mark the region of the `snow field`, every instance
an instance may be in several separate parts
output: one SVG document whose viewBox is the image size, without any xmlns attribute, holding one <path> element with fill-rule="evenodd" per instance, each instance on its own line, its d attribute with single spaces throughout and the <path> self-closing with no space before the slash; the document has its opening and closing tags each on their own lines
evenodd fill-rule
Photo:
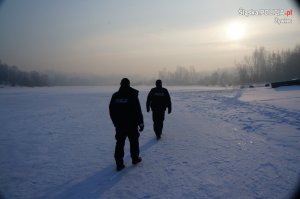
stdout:
<svg viewBox="0 0 300 199">
<path fill-rule="evenodd" d="M 125 159 L 126 169 L 121 172 L 116 172 L 113 156 L 114 148 L 114 130 L 108 114 L 108 105 L 111 95 L 118 87 L 59 87 L 55 88 L 5 88 L 0 90 L 0 119 L 1 123 L 0 146 L 0 174 L 0 189 L 4 198 L 47 198 L 51 199 L 76 198 L 197 198 L 288 198 L 295 188 L 300 172 L 300 142 L 299 87 L 274 89 L 260 88 L 242 90 L 218 88 L 211 89 L 203 88 L 169 88 L 173 104 L 173 113 L 166 116 L 165 125 L 162 140 L 156 141 L 152 128 L 151 113 L 145 112 L 145 102 L 149 88 L 140 87 L 140 101 L 143 109 L 145 128 L 140 137 L 141 155 L 144 161 L 136 166 L 131 166 L 127 141 Z"/>
</svg>

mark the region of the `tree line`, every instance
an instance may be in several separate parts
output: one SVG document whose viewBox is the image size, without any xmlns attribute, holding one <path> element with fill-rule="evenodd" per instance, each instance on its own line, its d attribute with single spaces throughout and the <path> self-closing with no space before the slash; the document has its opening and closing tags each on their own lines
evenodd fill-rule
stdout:
<svg viewBox="0 0 300 199">
<path fill-rule="evenodd" d="M 35 71 L 26 72 L 21 70 L 16 66 L 10 66 L 6 64 L 2 63 L 1 59 L 0 61 L 0 84 L 4 85 L 17 86 L 26 86 L 30 87 L 39 86 L 48 86 L 49 84 L 49 79 L 47 75 L 45 74 L 40 74 L 39 72 Z"/>
<path fill-rule="evenodd" d="M 49 71 L 42 73 L 35 71 L 28 71 L 30 72 L 20 70 L 17 66 L 10 66 L 4 63 L 0 59 L 0 85 L 19 86 L 31 87 L 54 86 L 83 86 L 106 85 L 111 85 L 115 83 L 120 81 L 121 77 L 119 76 L 108 76 L 90 75 L 70 74 L 61 72 Z"/>
<path fill-rule="evenodd" d="M 245 59 L 241 62 L 236 64 L 239 78 L 239 83 L 243 84 L 247 83 L 268 82 L 281 81 L 295 79 L 300 78 L 300 69 L 299 65 L 300 61 L 300 44 L 292 50 L 287 50 L 279 52 L 270 52 L 266 51 L 264 47 L 260 47 L 253 52 L 252 56 L 243 58 Z"/>
<path fill-rule="evenodd" d="M 239 85 L 261 83 L 266 83 L 296 79 L 300 78 L 300 44 L 292 50 L 284 50 L 276 52 L 269 52 L 263 47 L 255 49 L 251 56 L 246 56 L 242 61 L 235 63 L 235 67 L 227 69 L 218 69 L 212 72 L 204 74 L 203 72 L 198 72 L 192 67 L 188 68 L 179 66 L 173 71 L 169 71 L 164 69 L 158 73 L 158 78 L 163 79 L 168 85 L 202 85 L 206 86 L 211 85 L 219 85 L 223 86 L 230 85 Z"/>
<path fill-rule="evenodd" d="M 244 57 L 242 61 L 235 63 L 235 67 L 227 69 L 219 69 L 209 73 L 196 71 L 194 67 L 190 67 L 188 68 L 179 66 L 173 71 L 171 71 L 164 69 L 158 72 L 158 78 L 168 85 L 202 85 L 206 86 L 211 85 L 219 85 L 223 86 L 232 85 L 240 85 L 260 83 L 268 83 L 276 81 L 282 81 L 300 78 L 300 44 L 292 50 L 284 50 L 276 52 L 269 52 L 263 47 L 258 48 L 249 56 Z M 0 60 L 0 85 L 23 86 L 28 86 L 32 87 L 37 86 L 50 86 L 73 85 L 112 85 L 119 81 L 120 76 L 99 76 L 95 75 L 91 76 L 74 75 L 52 72 L 48 72 L 45 74 L 41 74 L 36 71 L 25 72 L 14 66 L 9 66 Z M 152 84 L 154 80 L 149 78 L 149 81 L 145 80 L 136 82 L 135 85 L 140 84 Z"/>
<path fill-rule="evenodd" d="M 169 71 L 165 69 L 164 69 L 158 73 L 158 78 L 163 80 L 165 84 L 172 85 L 201 85 L 205 86 L 214 85 L 222 85 L 222 86 L 238 84 L 237 75 L 236 76 L 236 71 L 232 69 L 219 69 L 212 72 L 200 72 L 196 71 L 194 67 L 192 67 L 192 66 L 188 68 L 180 66 L 178 66 L 173 72 Z"/>
</svg>

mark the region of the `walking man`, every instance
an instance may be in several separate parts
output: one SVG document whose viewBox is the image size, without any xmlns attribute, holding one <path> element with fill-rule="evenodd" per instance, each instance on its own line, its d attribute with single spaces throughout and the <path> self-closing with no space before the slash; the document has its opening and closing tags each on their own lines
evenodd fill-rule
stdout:
<svg viewBox="0 0 300 199">
<path fill-rule="evenodd" d="M 113 94 L 109 106 L 109 110 L 111 119 L 115 127 L 116 131 L 115 137 L 116 139 L 116 143 L 114 157 L 116 162 L 117 168 L 117 172 L 125 168 L 123 160 L 124 154 L 124 147 L 126 138 L 128 137 L 130 144 L 130 152 L 132 160 L 132 164 L 137 164 L 143 160 L 139 156 L 139 139 L 140 133 L 144 128 L 143 117 L 138 96 L 139 91 L 130 87 L 130 81 L 126 78 L 122 78 L 121 83 L 120 90 Z M 137 130 L 139 126 L 139 131 Z"/>
<path fill-rule="evenodd" d="M 172 110 L 171 107 L 171 99 L 169 93 L 167 89 L 162 87 L 162 81 L 157 79 L 156 83 L 156 87 L 151 89 L 151 90 L 148 95 L 146 104 L 147 112 L 149 112 L 151 106 L 152 114 L 152 118 L 154 123 L 153 125 L 154 131 L 158 141 L 161 137 L 163 127 L 163 123 L 166 109 L 168 108 L 168 114 L 170 114 Z"/>
</svg>

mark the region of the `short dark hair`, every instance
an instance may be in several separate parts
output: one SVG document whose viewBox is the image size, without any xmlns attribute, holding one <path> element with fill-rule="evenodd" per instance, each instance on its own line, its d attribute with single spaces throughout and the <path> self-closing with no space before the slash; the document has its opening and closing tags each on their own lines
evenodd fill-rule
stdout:
<svg viewBox="0 0 300 199">
<path fill-rule="evenodd" d="M 121 81 L 120 85 L 123 86 L 130 86 L 130 82 L 128 78 L 123 78 Z"/>
<path fill-rule="evenodd" d="M 159 79 L 157 80 L 156 81 L 156 86 L 161 86 L 162 85 L 162 81 Z"/>
</svg>

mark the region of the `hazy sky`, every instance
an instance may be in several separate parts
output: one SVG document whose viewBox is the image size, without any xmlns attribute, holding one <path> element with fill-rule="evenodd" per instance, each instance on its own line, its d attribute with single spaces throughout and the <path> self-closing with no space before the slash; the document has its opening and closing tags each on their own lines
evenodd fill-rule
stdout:
<svg viewBox="0 0 300 199">
<path fill-rule="evenodd" d="M 263 46 L 270 50 L 277 50 L 291 48 L 300 43 L 300 14 L 291 0 L 212 0 L 206 1 L 192 0 L 89 0 L 7 0 L 0 4 L 0 60 L 10 65 L 16 65 L 23 69 L 68 71 L 69 72 L 100 74 L 135 74 L 152 75 L 165 68 L 172 70 L 178 66 L 194 66 L 196 70 L 204 70 L 234 66 L 234 62 L 242 60 L 245 55 L 249 55 L 256 47 Z M 276 16 L 245 16 L 239 15 L 239 8 L 247 10 L 274 9 L 292 10 L 292 16 L 277 16 L 278 20 L 285 19 L 288 23 L 279 25 L 276 21 Z"/>
</svg>

